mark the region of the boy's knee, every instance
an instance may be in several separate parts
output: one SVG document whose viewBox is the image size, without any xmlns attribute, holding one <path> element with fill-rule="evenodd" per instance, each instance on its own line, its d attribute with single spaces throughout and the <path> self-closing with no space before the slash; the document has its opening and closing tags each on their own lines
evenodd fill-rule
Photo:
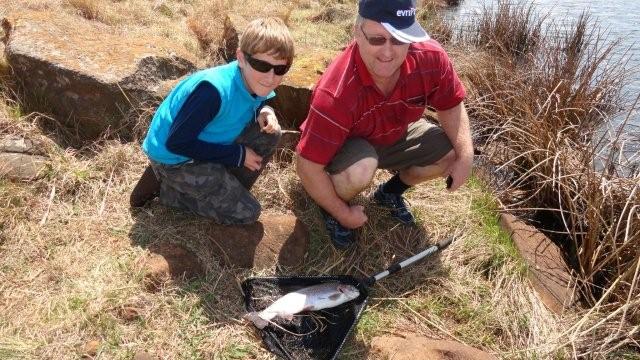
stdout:
<svg viewBox="0 0 640 360">
<path fill-rule="evenodd" d="M 261 213 L 261 208 L 259 203 L 257 207 L 253 207 L 244 211 L 234 214 L 233 218 L 231 219 L 231 223 L 238 224 L 250 224 L 255 223 L 258 219 Z"/>
<path fill-rule="evenodd" d="M 261 213 L 261 205 L 254 199 L 246 199 L 246 201 L 239 202 L 234 208 L 221 211 L 218 217 L 220 222 L 224 224 L 250 224 L 256 222 Z"/>
</svg>

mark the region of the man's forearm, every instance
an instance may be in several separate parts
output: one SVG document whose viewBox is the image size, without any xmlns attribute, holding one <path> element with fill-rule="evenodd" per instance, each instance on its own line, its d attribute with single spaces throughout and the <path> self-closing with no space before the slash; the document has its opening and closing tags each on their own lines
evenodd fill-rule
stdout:
<svg viewBox="0 0 640 360">
<path fill-rule="evenodd" d="M 450 141 L 456 153 L 457 158 L 473 158 L 473 147 L 468 115 L 467 115 L 464 103 L 460 103 L 459 105 L 451 109 L 437 112 L 439 122 Z"/>
</svg>

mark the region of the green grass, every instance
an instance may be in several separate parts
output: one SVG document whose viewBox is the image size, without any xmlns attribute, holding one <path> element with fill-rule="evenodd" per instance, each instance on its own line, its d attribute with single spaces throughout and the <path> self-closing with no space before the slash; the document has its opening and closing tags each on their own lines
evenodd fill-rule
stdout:
<svg viewBox="0 0 640 360">
<path fill-rule="evenodd" d="M 12 104 L 8 104 L 6 108 L 10 119 L 12 119 L 16 120 L 21 118 L 26 115 L 24 111 L 20 105 L 16 103 L 10 103 Z"/>
<path fill-rule="evenodd" d="M 373 309 L 367 309 L 362 315 L 358 322 L 357 327 L 357 333 L 362 336 L 366 338 L 370 338 L 378 334 L 380 330 L 386 328 L 386 322 L 382 313 L 377 310 Z"/>
<path fill-rule="evenodd" d="M 524 279 L 528 272 L 528 267 L 509 235 L 501 227 L 499 221 L 498 203 L 479 178 L 473 177 L 468 182 L 469 188 L 480 190 L 480 195 L 473 198 L 472 203 L 472 210 L 480 224 L 480 238 L 470 242 L 467 246 L 491 246 L 490 257 L 483 263 L 483 269 L 488 275 L 506 266 L 510 266 L 509 273 Z"/>
<path fill-rule="evenodd" d="M 215 356 L 214 359 L 226 360 L 237 359 L 245 359 L 255 357 L 256 353 L 256 349 L 252 346 L 247 344 L 229 343 L 223 350 L 221 354 Z"/>
</svg>

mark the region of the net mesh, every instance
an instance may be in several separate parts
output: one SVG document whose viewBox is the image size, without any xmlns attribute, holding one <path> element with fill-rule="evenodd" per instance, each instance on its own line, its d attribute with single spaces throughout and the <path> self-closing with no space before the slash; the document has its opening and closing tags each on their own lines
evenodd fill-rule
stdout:
<svg viewBox="0 0 640 360">
<path fill-rule="evenodd" d="M 326 276 L 322 277 L 291 277 L 251 278 L 244 281 L 242 285 L 246 310 L 250 312 L 263 310 L 279 298 L 290 292 L 297 290 L 301 288 L 328 282 L 338 282 L 355 286 L 360 290 L 360 296 L 356 299 L 336 307 L 315 311 L 309 311 L 296 314 L 292 320 L 288 320 L 277 318 L 267 326 L 259 331 L 264 343 L 268 350 L 284 359 L 333 359 L 337 356 L 353 328 L 366 304 L 368 293 L 366 286 L 356 279 L 350 276 Z"/>
</svg>

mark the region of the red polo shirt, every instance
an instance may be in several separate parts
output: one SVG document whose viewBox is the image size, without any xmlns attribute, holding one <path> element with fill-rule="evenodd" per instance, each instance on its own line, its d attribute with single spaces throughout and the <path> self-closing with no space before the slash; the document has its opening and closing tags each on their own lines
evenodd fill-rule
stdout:
<svg viewBox="0 0 640 360">
<path fill-rule="evenodd" d="M 401 66 L 399 80 L 388 99 L 378 90 L 361 57 L 355 41 L 335 59 L 322 76 L 312 94 L 311 107 L 305 122 L 301 125 L 302 135 L 296 149 L 299 154 L 306 159 L 324 165 L 328 164 L 347 139 L 354 137 L 364 138 L 374 145 L 390 145 L 398 141 L 406 132 L 409 124 L 420 119 L 427 105 L 438 110 L 447 110 L 459 104 L 465 98 L 465 90 L 456 73 L 446 53 L 435 40 L 411 44 L 406 58 Z"/>
</svg>

